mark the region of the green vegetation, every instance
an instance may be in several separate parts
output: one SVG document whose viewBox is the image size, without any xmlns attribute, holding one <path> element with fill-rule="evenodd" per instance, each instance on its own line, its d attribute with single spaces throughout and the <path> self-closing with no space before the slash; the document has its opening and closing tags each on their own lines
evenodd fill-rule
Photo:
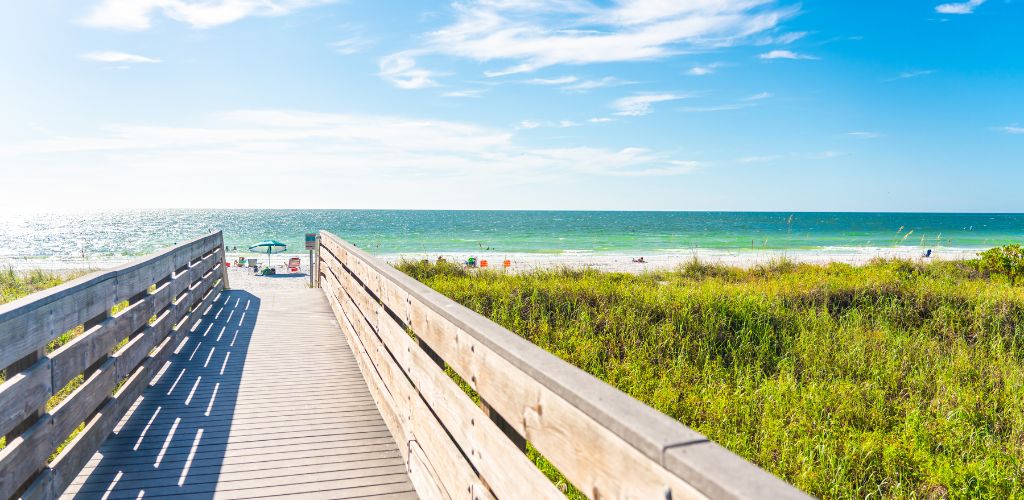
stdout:
<svg viewBox="0 0 1024 500">
<path fill-rule="evenodd" d="M 573 364 L 701 432 L 717 442 L 810 493 L 822 497 L 1024 498 L 1024 289 L 1013 265 L 998 265 L 1012 250 L 977 261 L 924 264 L 907 261 L 878 261 L 861 267 L 839 264 L 816 266 L 782 261 L 750 270 L 692 262 L 674 271 L 638 275 L 562 270 L 523 273 L 471 272 L 452 264 L 401 263 L 400 269 Z"/>
<path fill-rule="evenodd" d="M 79 277 L 92 272 L 87 270 L 59 273 L 50 271 L 36 270 L 20 273 L 10 268 L 0 272 L 0 304 L 6 303 Z M 78 388 L 85 381 L 83 375 L 79 375 L 49 398 L 46 407 L 47 411 L 51 411 Z M 57 350 L 84 332 L 84 327 L 80 324 L 49 342 L 45 350 L 47 354 Z M 51 456 L 51 461 L 84 427 L 84 421 L 69 437 L 62 442 Z M 116 314 L 128 307 L 128 301 L 123 301 L 112 307 L 111 314 Z M 115 352 L 128 342 L 127 338 L 121 341 L 113 350 Z M 0 369 L 0 384 L 6 379 L 6 372 Z M 0 450 L 6 446 L 6 438 L 0 436 Z"/>
<path fill-rule="evenodd" d="M 1015 284 L 1019 281 L 1024 281 L 1024 249 L 1019 245 L 1008 245 L 1006 246 L 993 248 L 981 253 L 978 265 L 979 269 L 990 274 L 1004 277 L 1011 285 Z"/>
<path fill-rule="evenodd" d="M 67 273 L 39 270 L 34 270 L 23 272 L 15 271 L 12 267 L 0 271 L 0 304 L 7 303 L 25 296 L 60 284 L 66 281 L 77 278 L 90 271 L 75 271 Z"/>
</svg>

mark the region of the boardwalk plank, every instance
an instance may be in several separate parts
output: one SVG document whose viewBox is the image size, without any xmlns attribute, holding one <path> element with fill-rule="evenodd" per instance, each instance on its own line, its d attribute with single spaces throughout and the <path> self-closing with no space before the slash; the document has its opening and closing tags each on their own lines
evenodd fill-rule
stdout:
<svg viewBox="0 0 1024 500">
<path fill-rule="evenodd" d="M 397 444 L 381 417 L 355 359 L 322 292 L 316 289 L 225 291 L 190 332 L 185 332 L 173 355 L 79 475 L 64 492 L 65 498 L 135 498 L 142 492 L 145 498 L 188 495 L 210 498 L 250 498 L 270 496 L 314 496 L 318 498 L 416 498 Z"/>
</svg>

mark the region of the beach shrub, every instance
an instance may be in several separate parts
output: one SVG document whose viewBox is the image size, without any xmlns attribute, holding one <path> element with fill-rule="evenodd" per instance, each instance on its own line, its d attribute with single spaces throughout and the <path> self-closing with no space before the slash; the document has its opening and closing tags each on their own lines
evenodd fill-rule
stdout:
<svg viewBox="0 0 1024 500">
<path fill-rule="evenodd" d="M 1012 285 L 1018 282 L 1024 281 L 1024 249 L 1019 245 L 1005 245 L 1007 246 L 996 247 L 985 251 L 980 254 L 979 268 L 982 272 L 1005 277 Z"/>
<path fill-rule="evenodd" d="M 400 266 L 431 287 L 683 423 L 813 495 L 828 498 L 1024 498 L 1024 290 L 961 262 L 920 263 L 886 260 L 862 266 L 777 263 L 748 270 L 691 262 L 674 271 L 635 275 L 586 271 L 545 270 L 516 274 Z"/>
</svg>

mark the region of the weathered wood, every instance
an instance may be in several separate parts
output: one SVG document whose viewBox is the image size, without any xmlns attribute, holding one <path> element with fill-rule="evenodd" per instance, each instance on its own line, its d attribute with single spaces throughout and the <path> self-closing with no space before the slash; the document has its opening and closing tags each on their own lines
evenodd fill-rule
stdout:
<svg viewBox="0 0 1024 500">
<path fill-rule="evenodd" d="M 186 263 L 209 252 L 221 238 L 221 233 L 217 232 L 174 247 L 142 260 L 88 275 L 61 285 L 0 306 L 0 345 L 6 346 L 0 353 L 0 367 L 5 367 L 65 332 L 108 310 L 115 304 L 131 297 L 170 274 L 182 262 Z"/>
<path fill-rule="evenodd" d="M 53 474 L 51 469 L 48 468 L 43 470 L 27 489 L 20 495 L 19 500 L 49 500 L 55 497 L 53 490 Z"/>
<path fill-rule="evenodd" d="M 177 320 L 194 325 L 201 315 L 200 309 L 212 303 L 222 281 L 218 266 L 222 254 L 220 233 L 213 233 L 141 260 L 111 270 L 99 272 L 0 307 L 0 366 L 10 366 L 10 379 L 0 387 L 0 432 L 10 433 L 7 446 L 0 452 L 0 498 L 7 498 L 35 475 L 25 494 L 45 498 L 62 489 L 62 482 L 71 479 L 112 429 L 117 420 L 131 405 L 110 396 L 118 380 L 134 373 L 142 383 L 128 384 L 118 394 L 135 395 L 143 389 L 157 361 L 149 351 L 170 333 Z M 46 401 L 54 392 L 82 373 L 87 379 L 50 412 L 44 414 Z M 85 332 L 50 355 L 43 356 L 47 342 L 76 325 L 84 325 Z M 46 468 L 46 460 L 55 448 L 86 420 L 92 422 L 64 449 L 55 464 L 61 464 L 61 470 Z M 111 317 L 110 306 L 125 300 L 132 302 L 126 309 Z M 113 356 L 108 357 L 115 344 L 132 335 L 132 339 Z M 194 303 L 171 304 L 173 299 L 177 296 L 194 297 Z M 163 320 L 149 325 L 149 319 L 158 312 Z M 148 287 L 159 282 L 156 292 L 148 293 Z M 166 355 L 167 345 L 157 353 Z"/>
<path fill-rule="evenodd" d="M 431 467 L 441 479 L 441 487 L 448 497 L 457 497 L 473 494 L 481 498 L 491 498 L 490 493 L 483 487 L 472 468 L 460 451 L 448 437 L 445 430 L 426 406 L 392 359 L 384 353 L 380 343 L 369 341 L 368 336 L 372 334 L 365 319 L 349 297 L 345 295 L 342 299 L 342 307 L 350 324 L 357 334 L 355 340 L 361 343 L 361 351 L 369 358 L 384 384 L 389 389 L 397 404 L 407 432 L 406 441 L 416 441 L 426 452 L 425 456 Z"/>
<path fill-rule="evenodd" d="M 357 364 L 367 384 L 373 399 L 391 433 L 400 440 L 399 450 L 406 461 L 408 461 L 409 448 L 404 445 L 407 434 L 401 418 L 397 412 L 397 403 L 370 363 L 361 343 L 355 336 L 354 327 L 349 321 L 341 307 L 341 302 L 336 293 L 341 289 L 332 275 L 322 281 L 323 288 L 326 294 L 334 299 L 328 301 L 334 315 L 345 335 L 347 343 L 354 353 Z"/>
<path fill-rule="evenodd" d="M 227 266 L 226 261 L 226 250 L 225 245 L 223 239 L 221 239 L 220 250 L 218 259 L 221 265 L 221 277 L 223 284 L 223 289 L 230 289 L 229 275 Z M 311 262 L 310 272 L 312 275 L 312 264 Z"/>
<path fill-rule="evenodd" d="M 51 412 L 53 423 L 52 440 L 50 450 L 54 449 L 59 445 L 100 406 L 109 398 L 116 382 L 115 373 L 115 360 L 109 359 L 105 363 L 57 406 Z"/>
<path fill-rule="evenodd" d="M 219 272 L 205 278 L 213 286 L 208 294 L 195 287 L 169 314 L 169 321 L 182 312 L 180 323 L 127 380 L 114 398 L 115 412 L 124 405 L 129 412 L 79 474 L 68 483 L 63 473 L 54 475 L 67 497 L 99 498 L 110 491 L 110 498 L 134 498 L 144 490 L 145 496 L 248 497 L 279 494 L 342 497 L 370 494 L 407 494 L 413 491 L 398 447 L 368 390 L 352 350 L 347 347 L 328 301 L 321 291 L 307 289 L 250 293 L 242 291 L 220 292 L 223 281 Z M 160 371 L 166 354 L 167 370 L 149 384 L 151 377 L 140 370 Z M 68 461 L 69 471 L 78 468 Z"/>
<path fill-rule="evenodd" d="M 104 404 L 90 420 L 82 431 L 63 449 L 50 466 L 54 473 L 53 491 L 57 493 L 62 492 L 74 479 L 83 466 L 88 462 L 95 452 L 111 433 L 118 420 L 116 413 L 116 400 L 111 399 Z"/>
<path fill-rule="evenodd" d="M 49 415 L 45 415 L 31 427 L 7 445 L 0 453 L 0 498 L 9 498 L 34 474 L 41 469 L 51 451 L 52 420 Z"/>
<path fill-rule="evenodd" d="M 708 442 L 704 437 L 583 372 L 377 260 L 327 232 L 321 234 L 321 256 L 324 267 L 343 265 L 377 299 L 383 302 L 388 312 L 412 327 L 414 334 L 472 386 L 510 428 L 530 442 L 575 485 L 590 497 L 697 497 L 729 491 L 740 497 L 776 496 L 783 497 L 804 497 L 802 493 L 746 461 L 729 453 L 728 467 L 701 463 L 698 481 L 667 454 Z M 739 473 L 750 479 L 739 483 L 729 476 Z M 360 308 L 369 305 L 366 299 L 356 298 Z"/>
<path fill-rule="evenodd" d="M 34 414 L 44 405 L 52 393 L 50 367 L 50 360 L 45 358 L 38 361 L 29 369 L 16 374 L 0 385 L 0 436 L 8 435 L 13 429 Z"/>
<path fill-rule="evenodd" d="M 367 323 L 375 326 L 376 339 L 366 338 L 363 343 L 379 342 L 383 345 L 382 356 L 391 356 L 391 359 L 383 359 L 382 363 L 396 363 L 405 374 L 408 382 L 413 385 L 426 405 L 420 410 L 434 413 L 476 470 L 499 498 L 558 498 L 563 496 L 528 459 L 516 443 L 509 439 L 501 429 L 481 411 L 425 351 L 421 349 L 391 317 L 385 307 L 371 298 L 365 289 L 356 284 L 352 276 L 342 270 L 342 279 L 350 297 L 358 297 L 357 302 L 373 308 L 368 311 L 360 309 L 363 315 L 376 317 L 376 321 Z M 417 397 L 407 390 L 409 398 Z"/>
</svg>

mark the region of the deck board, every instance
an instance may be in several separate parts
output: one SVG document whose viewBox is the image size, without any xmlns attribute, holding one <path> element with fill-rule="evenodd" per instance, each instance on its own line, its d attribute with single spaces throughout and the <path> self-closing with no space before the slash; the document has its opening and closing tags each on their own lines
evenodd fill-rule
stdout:
<svg viewBox="0 0 1024 500">
<path fill-rule="evenodd" d="M 151 498 L 185 495 L 196 498 L 252 498 L 278 496 L 329 498 L 385 497 L 392 498 L 416 498 L 399 451 L 372 398 L 353 355 L 322 292 L 313 288 L 225 291 L 196 328 L 176 346 L 176 352 L 63 495 L 63 498 Z"/>
</svg>

